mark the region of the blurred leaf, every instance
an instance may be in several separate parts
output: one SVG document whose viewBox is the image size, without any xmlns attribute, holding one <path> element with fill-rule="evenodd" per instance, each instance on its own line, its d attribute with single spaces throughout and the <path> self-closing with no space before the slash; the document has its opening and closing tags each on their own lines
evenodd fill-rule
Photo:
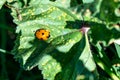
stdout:
<svg viewBox="0 0 120 80">
<path fill-rule="evenodd" d="M 93 0 L 95 1 L 91 4 L 90 9 L 90 11 L 93 13 L 92 16 L 96 16 L 96 14 L 98 14 L 100 12 L 101 4 L 103 0 Z"/>
<path fill-rule="evenodd" d="M 120 68 L 120 63 L 117 63 L 113 65 L 113 68 L 117 76 L 120 78 L 120 70 L 119 72 Z"/>
<path fill-rule="evenodd" d="M 68 8 L 79 17 L 81 18 L 81 20 L 83 20 L 83 17 L 88 17 L 88 18 L 91 18 L 93 14 L 93 16 L 96 15 L 99 12 L 99 9 L 100 9 L 101 0 L 90 0 L 90 1 L 89 0 L 85 0 L 85 1 L 84 0 L 82 1 L 82 0 L 71 0 L 71 3 L 70 4 L 71 4 L 70 8 Z M 84 19 L 85 20 L 85 18 Z M 83 1 L 84 1 L 84 2 Z M 85 3 L 84 2 L 85 2 Z"/>
<path fill-rule="evenodd" d="M 74 7 L 79 5 L 83 3 L 82 0 L 71 0 L 70 3 L 70 7 Z"/>
<path fill-rule="evenodd" d="M 115 43 L 115 46 L 118 57 L 120 58 L 120 45 L 119 45 Z"/>
<path fill-rule="evenodd" d="M 120 45 L 120 39 L 118 39 L 113 42 L 119 45 Z"/>
<path fill-rule="evenodd" d="M 115 75 L 115 73 L 107 67 L 105 63 L 101 61 L 103 60 L 99 59 L 99 56 L 98 58 L 96 54 L 92 55 L 94 56 L 94 59 L 99 67 L 105 71 L 113 80 L 119 80 L 119 77 Z"/>
<path fill-rule="evenodd" d="M 101 61 L 105 63 L 107 67 L 111 68 L 112 64 L 113 63 L 107 63 L 111 61 L 110 60 L 108 56 L 107 55 L 107 54 L 99 43 L 96 45 L 97 52 L 98 50 L 99 58 L 103 60 Z"/>
<path fill-rule="evenodd" d="M 119 39 L 120 37 L 120 31 L 119 31 L 114 28 L 110 28 L 103 24 L 99 23 L 92 23 L 91 21 L 90 25 L 91 23 L 91 30 L 90 28 L 91 33 L 90 34 L 92 41 L 92 43 L 97 44 L 98 42 L 102 43 L 106 46 L 113 42 L 115 39 Z"/>
<path fill-rule="evenodd" d="M 116 6 L 115 13 L 115 15 L 118 17 L 120 17 L 120 3 L 117 8 Z"/>
<path fill-rule="evenodd" d="M 0 0 L 0 10 L 4 4 L 6 1 L 7 0 Z"/>
<path fill-rule="evenodd" d="M 84 4 L 85 3 L 90 3 L 94 1 L 95 0 L 82 0 Z"/>
<path fill-rule="evenodd" d="M 113 0 L 103 0 L 101 4 L 100 11 L 99 15 L 98 13 L 100 19 L 110 23 L 111 22 L 119 22 L 120 18 L 119 16 L 117 16 L 115 12 L 116 8 L 118 8 L 120 4 L 118 3 L 120 2 L 116 2 Z M 109 2 L 109 3 L 108 4 L 108 2 Z"/>
</svg>

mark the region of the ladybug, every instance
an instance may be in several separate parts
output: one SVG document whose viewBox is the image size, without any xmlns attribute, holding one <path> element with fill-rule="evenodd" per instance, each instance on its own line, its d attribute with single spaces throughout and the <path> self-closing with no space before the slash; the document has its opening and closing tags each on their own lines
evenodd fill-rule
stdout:
<svg viewBox="0 0 120 80">
<path fill-rule="evenodd" d="M 36 38 L 40 40 L 48 40 L 49 36 L 50 38 L 50 34 L 49 30 L 43 29 L 38 29 L 37 31 L 36 29 L 35 36 Z"/>
</svg>

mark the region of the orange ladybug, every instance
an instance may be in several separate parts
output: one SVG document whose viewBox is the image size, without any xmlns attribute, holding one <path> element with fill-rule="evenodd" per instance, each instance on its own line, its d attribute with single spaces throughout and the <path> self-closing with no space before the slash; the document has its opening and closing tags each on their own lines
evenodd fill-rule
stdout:
<svg viewBox="0 0 120 80">
<path fill-rule="evenodd" d="M 50 38 L 50 34 L 49 30 L 43 29 L 38 29 L 37 31 L 36 29 L 35 36 L 36 38 L 40 40 L 48 40 L 49 36 Z"/>
</svg>

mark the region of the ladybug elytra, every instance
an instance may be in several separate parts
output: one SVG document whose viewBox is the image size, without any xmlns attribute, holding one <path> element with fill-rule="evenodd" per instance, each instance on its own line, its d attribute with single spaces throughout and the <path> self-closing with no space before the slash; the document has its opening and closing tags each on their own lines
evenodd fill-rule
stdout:
<svg viewBox="0 0 120 80">
<path fill-rule="evenodd" d="M 37 31 L 36 29 L 35 36 L 36 38 L 40 40 L 48 40 L 49 36 L 50 38 L 50 34 L 49 30 L 43 29 L 38 29 Z"/>
</svg>

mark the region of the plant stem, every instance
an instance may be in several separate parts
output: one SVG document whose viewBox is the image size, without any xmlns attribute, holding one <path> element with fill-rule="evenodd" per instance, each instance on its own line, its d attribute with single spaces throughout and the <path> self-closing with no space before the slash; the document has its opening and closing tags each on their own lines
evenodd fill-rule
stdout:
<svg viewBox="0 0 120 80">
<path fill-rule="evenodd" d="M 6 53 L 11 54 L 10 52 L 3 49 L 0 49 L 1 54 L 2 53 Z"/>
</svg>

